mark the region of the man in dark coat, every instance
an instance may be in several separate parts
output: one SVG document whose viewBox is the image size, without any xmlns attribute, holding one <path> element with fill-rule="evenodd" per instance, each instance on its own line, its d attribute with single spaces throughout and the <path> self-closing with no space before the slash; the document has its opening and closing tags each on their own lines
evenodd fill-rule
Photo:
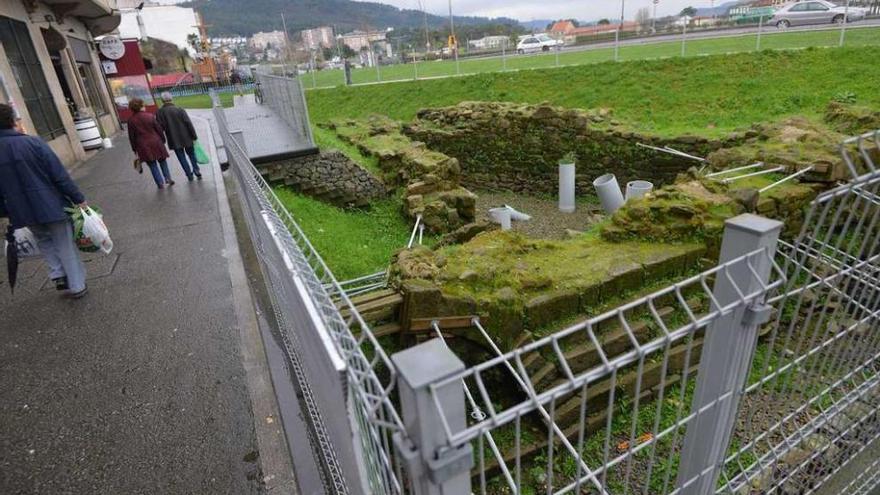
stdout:
<svg viewBox="0 0 880 495">
<path fill-rule="evenodd" d="M 164 103 L 162 108 L 157 111 L 157 119 L 164 130 L 168 147 L 174 151 L 189 181 L 193 181 L 193 175 L 202 181 L 202 175 L 196 159 L 194 143 L 198 136 L 186 111 L 173 104 L 171 93 L 165 92 L 161 96 Z"/>
<path fill-rule="evenodd" d="M 17 131 L 14 109 L 7 104 L 0 104 L 0 215 L 8 216 L 13 229 L 28 227 L 32 232 L 49 268 L 49 274 L 57 289 L 67 291 L 71 297 L 80 298 L 87 292 L 85 269 L 79 257 L 71 222 L 64 208 L 74 205 L 83 208 L 88 207 L 85 198 L 70 177 L 58 158 L 48 145 L 39 138 L 28 136 Z"/>
</svg>

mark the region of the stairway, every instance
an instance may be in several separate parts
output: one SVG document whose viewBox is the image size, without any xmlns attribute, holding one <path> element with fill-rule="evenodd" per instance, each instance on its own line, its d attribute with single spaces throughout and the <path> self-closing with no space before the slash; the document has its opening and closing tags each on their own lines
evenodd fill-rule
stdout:
<svg viewBox="0 0 880 495">
<path fill-rule="evenodd" d="M 352 303 L 365 322 L 369 324 L 376 338 L 399 333 L 401 329 L 399 322 L 399 311 L 403 301 L 402 294 L 392 289 L 381 289 L 351 298 Z M 352 315 L 349 307 L 340 301 L 337 305 L 343 318 L 347 320 Z"/>
</svg>

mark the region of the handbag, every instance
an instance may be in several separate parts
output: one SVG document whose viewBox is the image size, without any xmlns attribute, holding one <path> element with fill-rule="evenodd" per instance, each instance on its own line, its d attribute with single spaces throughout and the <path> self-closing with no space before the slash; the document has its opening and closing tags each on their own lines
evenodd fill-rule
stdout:
<svg viewBox="0 0 880 495">
<path fill-rule="evenodd" d="M 140 174 L 144 173 L 143 172 L 143 162 L 141 162 L 139 158 L 135 158 L 133 162 L 134 169 Z"/>
</svg>

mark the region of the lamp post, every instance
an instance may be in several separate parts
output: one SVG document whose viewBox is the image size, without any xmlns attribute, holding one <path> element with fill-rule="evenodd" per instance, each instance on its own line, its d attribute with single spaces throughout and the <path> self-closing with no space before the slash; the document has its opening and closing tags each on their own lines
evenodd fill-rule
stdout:
<svg viewBox="0 0 880 495">
<path fill-rule="evenodd" d="M 659 0 L 653 0 L 653 10 L 652 23 L 651 30 L 652 34 L 656 34 L 656 25 L 657 11 L 657 7 L 659 3 Z"/>
<path fill-rule="evenodd" d="M 845 6 L 843 23 L 842 21 L 841 25 L 841 29 L 839 45 L 842 48 L 845 44 L 846 27 L 849 20 L 848 16 L 849 12 L 850 0 L 847 0 Z"/>
</svg>

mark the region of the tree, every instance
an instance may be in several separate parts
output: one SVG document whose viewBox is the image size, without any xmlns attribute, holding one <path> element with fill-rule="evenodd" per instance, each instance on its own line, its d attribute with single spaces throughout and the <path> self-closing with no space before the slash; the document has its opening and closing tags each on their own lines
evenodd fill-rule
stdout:
<svg viewBox="0 0 880 495">
<path fill-rule="evenodd" d="M 350 46 L 346 45 L 342 45 L 343 58 L 347 58 L 345 59 L 351 58 L 356 56 L 357 54 Z"/>
<path fill-rule="evenodd" d="M 604 18 L 600 20 L 599 20 L 597 24 L 600 25 L 607 25 L 611 24 L 611 22 L 609 19 L 605 18 Z"/>
<path fill-rule="evenodd" d="M 689 6 L 682 10 L 680 14 L 681 17 L 694 17 L 697 13 L 697 9 L 692 6 Z"/>
<path fill-rule="evenodd" d="M 647 27 L 651 22 L 651 12 L 649 7 L 643 7 L 638 10 L 635 17 L 635 21 L 642 27 Z"/>
</svg>

